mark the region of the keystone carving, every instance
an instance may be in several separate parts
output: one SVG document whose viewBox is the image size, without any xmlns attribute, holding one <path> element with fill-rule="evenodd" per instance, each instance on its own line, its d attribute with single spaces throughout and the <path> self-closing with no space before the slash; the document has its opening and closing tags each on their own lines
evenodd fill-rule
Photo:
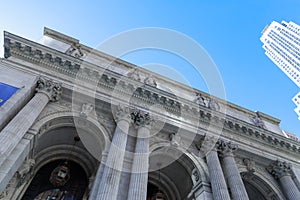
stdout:
<svg viewBox="0 0 300 200">
<path fill-rule="evenodd" d="M 94 111 L 94 105 L 90 103 L 86 103 L 82 104 L 80 115 L 81 117 L 86 118 Z"/>
<path fill-rule="evenodd" d="M 244 160 L 243 158 L 243 163 L 244 163 L 248 171 L 248 172 L 253 173 L 255 172 L 255 162 L 253 160 L 246 158 Z"/>
<path fill-rule="evenodd" d="M 171 145 L 176 147 L 180 145 L 181 141 L 181 138 L 178 133 L 171 133 L 169 136 Z"/>
<path fill-rule="evenodd" d="M 62 88 L 60 83 L 53 82 L 52 80 L 46 79 L 42 77 L 41 76 L 37 82 L 36 92 L 38 92 L 46 94 L 49 98 L 49 100 L 55 102 L 53 101 L 58 101 L 60 99 L 62 91 Z"/>
<path fill-rule="evenodd" d="M 292 174 L 291 164 L 284 161 L 280 161 L 278 160 L 273 162 L 267 167 L 267 171 L 271 174 L 277 179 L 279 179 L 284 176 L 291 176 Z"/>
</svg>

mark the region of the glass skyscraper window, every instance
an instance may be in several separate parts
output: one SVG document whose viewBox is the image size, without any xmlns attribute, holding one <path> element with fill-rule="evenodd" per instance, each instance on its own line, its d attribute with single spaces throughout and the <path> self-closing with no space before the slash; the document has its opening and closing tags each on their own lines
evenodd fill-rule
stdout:
<svg viewBox="0 0 300 200">
<path fill-rule="evenodd" d="M 293 22 L 289 22 L 283 21 L 280 23 L 273 21 L 270 25 L 266 26 L 264 30 L 262 31 L 262 35 L 260 39 L 263 43 L 263 47 L 265 50 L 265 54 L 300 88 L 300 26 Z M 300 119 L 300 110 L 299 99 L 295 100 L 296 96 L 298 98 L 298 94 L 291 100 L 298 106 L 295 110 L 298 116 L 299 121 Z"/>
</svg>

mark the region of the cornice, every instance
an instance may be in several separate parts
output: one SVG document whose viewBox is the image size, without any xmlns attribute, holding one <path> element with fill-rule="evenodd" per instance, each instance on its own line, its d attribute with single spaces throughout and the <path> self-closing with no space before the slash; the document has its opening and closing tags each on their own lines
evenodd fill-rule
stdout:
<svg viewBox="0 0 300 200">
<path fill-rule="evenodd" d="M 106 69 L 103 73 L 98 72 L 104 70 L 99 66 L 85 62 L 84 68 L 80 68 L 83 60 L 71 56 L 12 34 L 5 32 L 4 46 L 5 50 L 5 58 L 16 57 L 31 63 L 37 64 L 41 67 L 46 68 L 55 72 L 67 75 L 70 77 L 93 83 L 97 83 L 97 86 L 108 91 L 118 91 L 120 94 L 133 96 L 139 103 L 142 102 L 147 105 L 159 105 L 170 113 L 183 117 L 199 121 L 203 124 L 222 127 L 224 131 L 228 131 L 233 134 L 251 138 L 256 141 L 262 143 L 267 143 L 275 148 L 279 147 L 294 153 L 300 154 L 300 145 L 299 143 L 272 132 L 265 129 L 259 128 L 254 125 L 225 114 L 221 112 L 210 109 L 204 106 L 197 105 L 196 103 L 151 86 L 145 85 L 138 87 L 136 86 L 142 84 L 116 73 Z M 197 91 L 199 93 L 208 98 L 207 94 Z M 228 104 L 233 107 L 234 104 Z M 274 117 L 271 119 L 277 121 Z M 42 71 L 42 69 L 35 69 Z M 226 106 L 224 103 L 222 106 Z"/>
</svg>

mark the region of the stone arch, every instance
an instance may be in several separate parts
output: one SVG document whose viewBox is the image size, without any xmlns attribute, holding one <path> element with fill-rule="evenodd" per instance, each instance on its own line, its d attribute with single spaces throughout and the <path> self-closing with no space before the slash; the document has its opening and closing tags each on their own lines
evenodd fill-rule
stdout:
<svg viewBox="0 0 300 200">
<path fill-rule="evenodd" d="M 252 195 L 253 197 L 252 199 L 256 200 L 258 195 L 262 195 L 265 199 L 280 200 L 286 199 L 284 195 L 281 191 L 279 187 L 269 180 L 263 174 L 258 171 L 253 172 L 249 172 L 246 170 L 241 170 L 240 173 L 246 188 L 246 189 L 250 199 L 251 200 L 251 194 L 249 194 L 254 192 L 258 193 L 256 197 L 254 196 L 256 195 Z"/>
<path fill-rule="evenodd" d="M 168 197 L 168 199 L 183 199 L 192 197 L 196 191 L 201 187 L 205 193 L 210 191 L 204 191 L 207 190 L 203 188 L 203 182 L 209 182 L 208 179 L 207 166 L 203 159 L 199 158 L 191 152 L 189 152 L 183 148 L 179 146 L 173 146 L 168 142 L 157 142 L 150 145 L 150 161 L 149 183 L 153 184 L 157 186 L 160 185 L 162 190 Z M 157 168 L 158 169 L 153 168 L 154 163 L 158 161 L 159 162 L 170 159 L 169 157 L 175 158 L 174 162 L 171 162 L 167 164 L 162 166 L 161 169 Z M 193 177 L 193 172 L 196 172 L 199 179 L 196 182 Z M 159 154 L 163 155 L 160 160 L 155 158 Z M 161 180 L 158 180 L 158 177 L 161 177 Z M 182 188 L 184 185 L 185 189 Z M 160 172 L 160 176 L 158 175 Z"/>
<path fill-rule="evenodd" d="M 81 113 L 73 111 L 68 110 L 64 111 L 60 111 L 48 114 L 40 118 L 35 122 L 31 128 L 31 132 L 32 131 L 36 133 L 42 134 L 51 129 L 62 126 L 66 125 L 69 126 L 74 126 L 74 121 L 71 121 L 71 119 L 75 119 L 73 118 L 79 119 L 81 118 L 80 114 Z M 93 127 L 97 127 L 97 133 L 100 133 L 104 135 L 104 137 L 106 145 L 109 144 L 110 139 L 111 140 L 112 136 L 109 130 L 94 117 L 89 116 L 85 118 L 82 118 L 91 125 L 93 125 Z M 61 121 L 61 119 L 69 119 L 69 121 Z"/>
<path fill-rule="evenodd" d="M 81 138 L 81 140 L 87 150 L 94 155 L 93 151 L 95 147 L 96 148 L 101 148 L 101 151 L 110 146 L 111 138 L 111 134 L 109 130 L 94 117 L 89 116 L 85 118 L 81 117 L 79 112 L 65 111 L 61 111 L 57 112 L 51 113 L 42 117 L 35 122 L 31 129 L 31 130 L 37 137 L 36 141 L 44 135 L 48 133 L 52 130 L 63 127 L 73 127 L 77 130 L 78 134 Z M 101 157 L 99 154 L 95 155 L 96 159 L 100 161 Z"/>
<path fill-rule="evenodd" d="M 20 194 L 25 192 L 33 179 L 34 175 L 44 166 L 56 160 L 68 160 L 77 164 L 83 169 L 87 177 L 89 178 L 95 175 L 97 167 L 101 158 L 103 150 L 109 146 L 111 136 L 105 126 L 100 123 L 95 117 L 81 117 L 79 112 L 65 111 L 60 111 L 58 112 L 50 113 L 38 119 L 33 125 L 30 130 L 36 137 L 33 144 L 32 151 L 28 157 L 35 159 L 35 164 L 31 178 L 27 182 L 22 188 Z M 89 149 L 91 145 L 86 145 L 82 140 L 83 136 L 87 142 L 96 142 L 96 146 L 102 147 L 97 154 Z M 73 137 L 77 131 L 82 131 L 82 135 L 80 135 L 81 140 L 75 146 L 73 140 L 68 141 L 65 139 L 73 139 Z M 61 142 L 60 139 L 55 140 L 55 137 L 59 136 L 63 136 Z M 73 136 L 68 133 L 74 132 Z M 45 144 L 45 141 L 47 142 L 50 144 Z"/>
</svg>

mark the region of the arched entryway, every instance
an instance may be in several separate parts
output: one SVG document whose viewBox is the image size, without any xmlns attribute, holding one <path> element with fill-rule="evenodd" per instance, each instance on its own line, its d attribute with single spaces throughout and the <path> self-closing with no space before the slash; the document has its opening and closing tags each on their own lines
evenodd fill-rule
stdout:
<svg viewBox="0 0 300 200">
<path fill-rule="evenodd" d="M 21 200 L 53 200 L 51 199 L 60 200 L 66 199 L 73 200 L 81 200 L 83 197 L 87 190 L 88 184 L 87 176 L 81 166 L 76 163 L 72 161 L 60 160 L 56 160 L 45 165 L 36 173 L 34 177 Z"/>
<path fill-rule="evenodd" d="M 249 172 L 242 172 L 241 174 L 249 199 L 250 200 L 270 200 L 268 199 L 277 200 L 281 200 L 284 198 L 283 195 L 279 194 L 274 189 L 270 184 L 263 180 L 258 174 Z"/>
<path fill-rule="evenodd" d="M 194 193 L 192 193 L 202 187 L 203 176 L 202 178 L 200 174 L 203 174 L 202 170 L 186 154 L 175 148 L 169 146 L 165 146 L 154 150 L 150 155 L 149 165 L 150 163 L 148 177 L 147 200 L 159 199 L 166 200 L 194 199 Z M 206 191 L 202 192 L 206 194 Z"/>
</svg>

